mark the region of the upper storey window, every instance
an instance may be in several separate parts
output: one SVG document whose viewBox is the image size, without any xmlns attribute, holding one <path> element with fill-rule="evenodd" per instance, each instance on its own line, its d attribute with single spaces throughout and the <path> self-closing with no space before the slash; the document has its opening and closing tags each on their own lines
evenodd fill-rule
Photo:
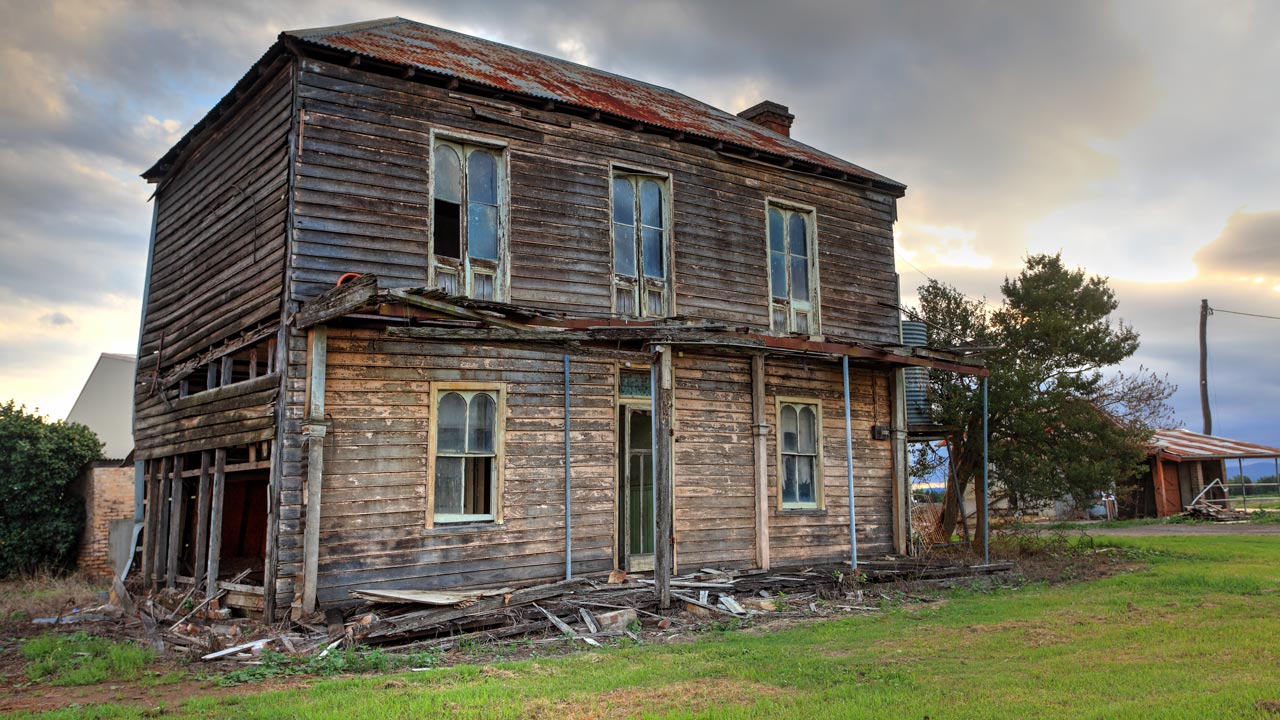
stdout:
<svg viewBox="0 0 1280 720">
<path fill-rule="evenodd" d="M 767 205 L 767 223 L 771 324 L 772 331 L 814 335 L 819 334 L 817 304 L 816 256 L 813 210 L 774 202 Z"/>
<path fill-rule="evenodd" d="M 615 171 L 612 178 L 612 219 L 614 310 L 617 314 L 636 317 L 664 317 L 670 314 L 669 269 L 668 249 L 670 236 L 667 205 L 669 198 L 669 181 L 663 176 Z"/>
<path fill-rule="evenodd" d="M 433 205 L 431 271 L 433 283 L 450 294 L 486 300 L 502 300 L 506 257 L 506 216 L 504 164 L 502 150 L 498 148 L 437 139 L 434 146 L 432 183 Z"/>
</svg>

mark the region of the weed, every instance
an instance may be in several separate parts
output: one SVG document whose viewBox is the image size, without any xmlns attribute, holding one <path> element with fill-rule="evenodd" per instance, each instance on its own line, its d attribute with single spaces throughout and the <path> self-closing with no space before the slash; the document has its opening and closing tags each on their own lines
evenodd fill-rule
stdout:
<svg viewBox="0 0 1280 720">
<path fill-rule="evenodd" d="M 403 655 L 392 655 L 377 647 L 371 648 L 359 648 L 302 658 L 271 651 L 263 651 L 256 664 L 208 678 L 222 686 L 230 686 L 254 682 L 279 677 L 308 675 L 325 677 L 346 674 L 359 674 L 409 668 L 433 667 L 439 664 L 442 656 L 439 650 L 429 649 Z"/>
<path fill-rule="evenodd" d="M 28 661 L 26 676 L 33 681 L 47 681 L 51 684 L 69 686 L 94 684 L 108 680 L 131 680 L 139 677 L 143 667 L 153 660 L 151 651 L 126 643 L 117 643 L 110 640 L 91 636 L 82 631 L 69 635 L 46 634 L 35 638 L 22 645 L 22 654 Z"/>
</svg>

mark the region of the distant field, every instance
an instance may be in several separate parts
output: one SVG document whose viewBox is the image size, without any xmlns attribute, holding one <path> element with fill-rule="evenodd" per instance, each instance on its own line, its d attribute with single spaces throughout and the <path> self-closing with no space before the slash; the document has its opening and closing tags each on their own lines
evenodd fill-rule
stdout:
<svg viewBox="0 0 1280 720">
<path fill-rule="evenodd" d="M 1280 544 L 1272 537 L 1204 536 L 1105 540 L 1138 562 L 1135 571 L 1092 582 L 983 592 L 962 590 L 944 602 L 908 605 L 877 616 L 807 624 L 776 631 L 712 632 L 682 644 L 595 651 L 559 659 L 317 681 L 289 690 L 239 696 L 209 696 L 158 709 L 106 706 L 66 710 L 50 717 L 98 717 L 357 718 L 932 718 L 1265 718 L 1280 710 L 1280 643 L 1275 643 L 1280 607 Z"/>
</svg>

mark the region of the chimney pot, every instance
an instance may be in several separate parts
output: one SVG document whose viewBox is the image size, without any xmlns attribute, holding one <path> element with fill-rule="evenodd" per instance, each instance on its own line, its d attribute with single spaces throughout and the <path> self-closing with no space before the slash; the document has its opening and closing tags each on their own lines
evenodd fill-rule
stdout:
<svg viewBox="0 0 1280 720">
<path fill-rule="evenodd" d="M 772 101 L 766 100 L 738 113 L 738 116 L 785 136 L 790 137 L 790 129 L 794 120 L 794 115 L 790 113 L 788 107 Z"/>
</svg>

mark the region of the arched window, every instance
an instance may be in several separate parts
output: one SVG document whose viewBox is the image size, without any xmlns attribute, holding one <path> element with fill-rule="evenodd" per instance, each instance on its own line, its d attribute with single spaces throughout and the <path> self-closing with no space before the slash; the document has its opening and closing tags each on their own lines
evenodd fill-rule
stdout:
<svg viewBox="0 0 1280 720">
<path fill-rule="evenodd" d="M 779 453 L 779 482 L 780 502 L 782 509 L 815 509 L 821 507 L 821 466 L 820 457 L 821 432 L 820 409 L 816 404 L 793 402 L 784 402 L 779 405 L 778 437 Z"/>
<path fill-rule="evenodd" d="M 767 208 L 767 248 L 769 264 L 771 327 L 775 332 L 796 333 L 811 335 L 818 332 L 816 311 L 817 303 L 815 282 L 813 212 L 770 203 Z"/>
<path fill-rule="evenodd" d="M 667 202 L 667 178 L 652 175 L 634 174 L 619 171 L 614 173 L 612 181 L 612 228 L 615 312 L 621 315 L 635 317 L 664 317 L 670 314 Z"/>
<path fill-rule="evenodd" d="M 439 395 L 436 403 L 434 475 L 431 516 L 434 523 L 489 522 L 496 520 L 500 480 L 499 400 L 500 390 L 450 390 Z"/>
<path fill-rule="evenodd" d="M 492 300 L 500 300 L 505 258 L 505 241 L 503 197 L 503 167 L 501 150 L 493 148 L 437 139 L 433 154 L 432 181 L 433 185 L 431 269 L 435 284 L 449 294 Z"/>
</svg>

